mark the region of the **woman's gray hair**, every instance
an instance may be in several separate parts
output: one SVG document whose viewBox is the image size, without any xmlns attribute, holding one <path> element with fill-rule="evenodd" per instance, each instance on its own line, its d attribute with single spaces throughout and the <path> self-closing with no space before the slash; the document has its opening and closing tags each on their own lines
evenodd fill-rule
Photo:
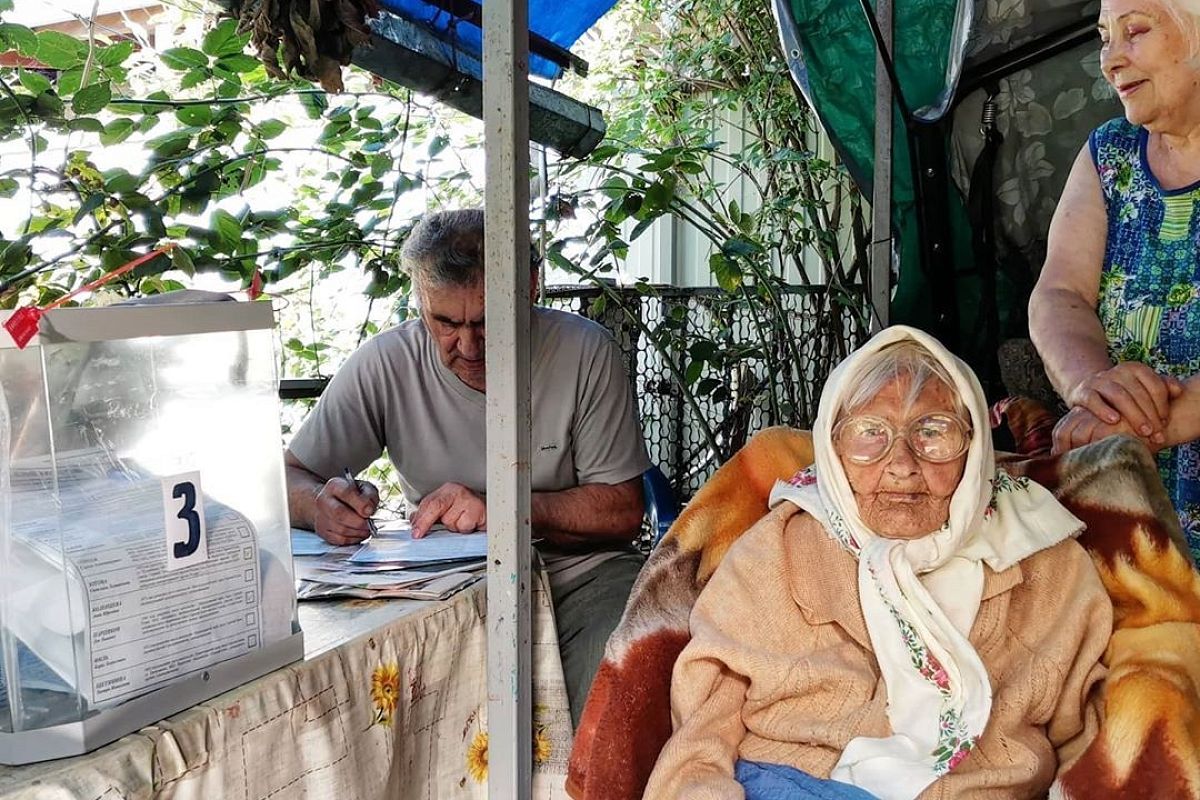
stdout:
<svg viewBox="0 0 1200 800">
<path fill-rule="evenodd" d="M 1165 11 L 1178 26 L 1188 42 L 1190 55 L 1194 57 L 1200 54 L 1200 0 L 1157 0 Z"/>
<path fill-rule="evenodd" d="M 867 404 L 890 382 L 902 377 L 908 378 L 908 388 L 903 407 L 907 409 L 912 407 L 928 380 L 937 380 L 950 389 L 955 401 L 955 412 L 969 421 L 970 416 L 950 374 L 931 352 L 914 340 L 903 340 L 886 346 L 868 355 L 861 366 L 857 383 L 845 398 L 835 417 L 839 418 Z"/>
</svg>

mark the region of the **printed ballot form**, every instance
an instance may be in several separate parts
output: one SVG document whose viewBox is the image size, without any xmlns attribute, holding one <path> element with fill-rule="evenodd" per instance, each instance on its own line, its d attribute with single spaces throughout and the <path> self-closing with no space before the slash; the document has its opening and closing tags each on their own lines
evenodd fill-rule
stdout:
<svg viewBox="0 0 1200 800">
<path fill-rule="evenodd" d="M 29 502 L 14 518 L 15 589 L 10 593 L 14 611 L 9 620 L 10 629 L 38 659 L 95 707 L 116 703 L 155 689 L 179 677 L 262 647 L 261 561 L 253 525 L 238 512 L 203 498 L 197 472 L 165 479 L 127 475 L 84 480 L 60 488 L 58 508 L 46 502 L 47 493 L 30 493 Z M 164 522 L 165 516 L 186 521 L 202 516 L 204 550 L 200 554 L 185 524 L 177 536 Z M 174 492 L 168 483 L 176 478 L 188 488 Z"/>
</svg>

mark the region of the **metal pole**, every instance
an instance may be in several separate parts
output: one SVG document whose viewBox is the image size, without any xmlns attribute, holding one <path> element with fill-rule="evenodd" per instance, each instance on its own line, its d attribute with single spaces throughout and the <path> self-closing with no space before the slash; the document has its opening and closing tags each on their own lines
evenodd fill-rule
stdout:
<svg viewBox="0 0 1200 800">
<path fill-rule="evenodd" d="M 488 603 L 488 653 L 487 670 L 489 749 L 488 797 L 492 800 L 524 800 L 532 795 L 530 524 L 531 511 L 529 319 L 530 315 L 528 11 L 525 0 L 491 0 L 483 5 L 485 165 L 487 429 Z"/>
<path fill-rule="evenodd" d="M 871 274 L 869 291 L 873 309 L 872 332 L 876 332 L 889 325 L 891 286 L 892 227 L 891 216 L 893 125 L 893 100 L 892 83 L 883 53 L 877 53 L 875 75 L 875 113 L 874 174 L 872 204 L 872 239 L 870 259 Z M 893 27 L 892 0 L 876 0 L 875 13 L 883 45 L 891 52 Z"/>
</svg>

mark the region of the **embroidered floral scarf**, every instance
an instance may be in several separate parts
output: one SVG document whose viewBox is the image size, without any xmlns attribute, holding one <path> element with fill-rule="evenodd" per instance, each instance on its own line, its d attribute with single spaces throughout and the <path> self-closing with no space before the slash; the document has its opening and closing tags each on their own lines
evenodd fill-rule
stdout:
<svg viewBox="0 0 1200 800">
<path fill-rule="evenodd" d="M 887 691 L 890 737 L 857 737 L 847 745 L 830 777 L 859 787 L 884 800 L 910 800 L 966 758 L 987 724 L 993 698 L 986 668 L 967 638 L 981 602 L 985 564 L 996 572 L 1080 532 L 1084 525 L 1060 505 L 1046 489 L 1025 478 L 1012 478 L 995 466 L 985 397 L 973 372 L 932 337 L 912 328 L 897 325 L 878 334 L 833 370 L 823 392 L 813 433 L 815 464 L 789 481 L 777 483 L 771 495 L 771 506 L 788 500 L 814 516 L 837 541 L 858 559 L 858 598 Z M 973 431 L 962 478 L 951 500 L 949 519 L 941 529 L 914 541 L 878 537 L 860 520 L 856 501 L 832 442 L 831 430 L 857 381 L 867 355 L 907 338 L 921 344 L 944 366 L 969 414 Z"/>
</svg>

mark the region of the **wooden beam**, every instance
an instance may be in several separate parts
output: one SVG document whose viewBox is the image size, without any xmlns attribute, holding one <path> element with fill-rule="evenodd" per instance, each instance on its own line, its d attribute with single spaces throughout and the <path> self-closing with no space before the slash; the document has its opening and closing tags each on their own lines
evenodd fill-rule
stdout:
<svg viewBox="0 0 1200 800">
<path fill-rule="evenodd" d="M 531 530 L 530 392 L 529 135 L 528 24 L 526 0 L 489 0 L 483 14 L 483 115 L 485 131 L 485 272 L 487 336 L 485 347 L 487 374 L 488 661 L 487 666 L 489 747 L 488 797 L 492 800 L 524 800 L 532 796 L 532 671 L 530 586 Z"/>
</svg>

